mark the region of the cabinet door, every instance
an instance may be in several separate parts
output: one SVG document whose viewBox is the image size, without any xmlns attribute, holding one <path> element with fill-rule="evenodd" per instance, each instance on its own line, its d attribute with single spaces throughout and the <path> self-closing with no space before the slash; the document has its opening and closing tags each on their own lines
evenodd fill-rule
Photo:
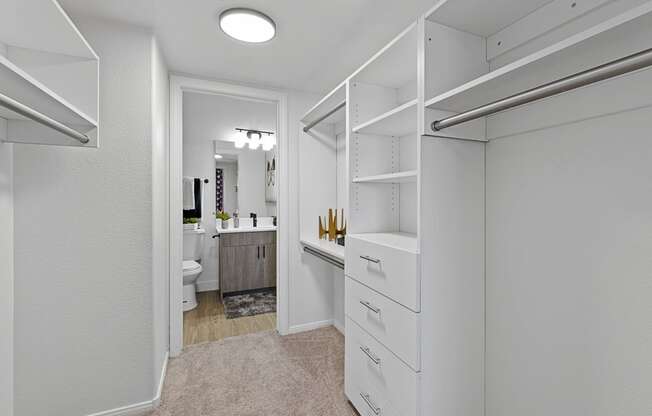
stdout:
<svg viewBox="0 0 652 416">
<path fill-rule="evenodd" d="M 262 250 L 260 246 L 251 245 L 247 246 L 222 247 L 220 250 L 220 264 L 221 276 L 220 281 L 222 293 L 226 293 L 254 289 L 261 287 L 263 278 L 262 255 Z"/>
<path fill-rule="evenodd" d="M 264 277 L 263 287 L 276 287 L 276 244 L 265 244 L 263 250 Z"/>
</svg>

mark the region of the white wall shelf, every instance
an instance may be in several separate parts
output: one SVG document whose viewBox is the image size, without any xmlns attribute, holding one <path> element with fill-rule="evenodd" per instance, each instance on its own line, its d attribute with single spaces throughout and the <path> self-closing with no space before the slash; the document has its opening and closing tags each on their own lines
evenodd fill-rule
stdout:
<svg viewBox="0 0 652 416">
<path fill-rule="evenodd" d="M 376 54 L 351 76 L 353 80 L 395 89 L 399 89 L 408 85 L 414 83 L 414 96 L 416 96 L 416 86 L 417 70 L 416 72 L 418 44 L 417 39 L 417 26 L 415 22 L 407 28 L 385 47 Z"/>
<path fill-rule="evenodd" d="M 323 116 L 340 103 L 346 99 L 346 82 L 343 82 L 330 92 L 309 110 L 304 115 L 300 121 L 305 125 L 309 124 Z M 344 107 L 322 121 L 321 123 L 330 124 L 340 123 L 344 121 L 346 112 Z"/>
<path fill-rule="evenodd" d="M 352 183 L 375 183 L 394 184 L 403 183 L 416 182 L 417 177 L 417 173 L 416 169 L 411 171 L 408 171 L 386 174 L 377 175 L 353 178 Z"/>
<path fill-rule="evenodd" d="M 343 263 L 345 256 L 345 247 L 339 245 L 335 242 L 321 239 L 313 238 L 307 238 L 303 237 L 300 241 L 303 245 L 310 247 L 326 255 L 342 261 Z"/>
<path fill-rule="evenodd" d="M 585 50 L 596 51 L 595 46 L 605 41 L 606 37 L 619 39 L 617 35 L 629 32 L 635 32 L 637 27 L 652 26 L 652 2 L 648 2 L 640 6 L 632 9 L 517 60 L 427 100 L 425 104 L 428 108 L 459 112 L 497 100 L 527 89 L 549 82 L 585 69 L 640 51 L 649 47 L 649 40 L 628 38 L 621 48 L 606 48 L 603 53 L 585 54 Z M 537 73 L 538 77 L 531 77 L 532 73 Z M 618 55 L 614 55 L 613 50 L 618 50 Z"/>
<path fill-rule="evenodd" d="M 9 4 L 4 6 L 12 12 L 0 14 L 0 44 L 4 46 L 0 51 L 0 93 L 46 116 L 88 136 L 89 142 L 83 147 L 98 147 L 99 58 L 57 2 L 52 0 L 8 0 Z M 79 146 L 83 145 L 79 141 L 0 106 L 1 130 L 0 136 L 6 142 Z M 29 28 L 19 22 L 30 22 Z"/>
<path fill-rule="evenodd" d="M 378 233 L 366 233 L 352 234 L 349 236 L 379 245 L 412 253 L 418 253 L 417 236 L 416 234 L 400 232 L 382 232 Z"/>
<path fill-rule="evenodd" d="M 360 134 L 368 134 L 401 137 L 411 133 L 415 133 L 417 125 L 417 100 L 414 99 L 368 121 L 354 127 L 352 132 Z"/>
</svg>

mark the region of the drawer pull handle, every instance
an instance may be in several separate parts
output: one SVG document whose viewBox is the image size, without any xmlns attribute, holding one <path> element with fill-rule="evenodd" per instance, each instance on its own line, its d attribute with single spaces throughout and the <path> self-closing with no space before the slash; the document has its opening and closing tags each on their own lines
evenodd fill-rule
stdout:
<svg viewBox="0 0 652 416">
<path fill-rule="evenodd" d="M 375 356 L 368 347 L 366 347 L 360 346 L 361 351 L 371 359 L 376 365 L 380 365 L 381 360 L 380 359 L 380 358 Z"/>
<path fill-rule="evenodd" d="M 379 259 L 370 257 L 370 256 L 365 255 L 361 255 L 360 258 L 376 264 L 378 264 L 382 261 Z"/>
<path fill-rule="evenodd" d="M 377 314 L 380 314 L 380 308 L 378 308 L 370 304 L 368 301 L 360 300 L 360 304 L 361 304 L 373 312 Z"/>
<path fill-rule="evenodd" d="M 379 415 L 381 410 L 380 407 L 378 407 L 372 402 L 369 394 L 363 393 L 359 393 L 362 398 L 371 409 L 374 413 L 374 414 Z"/>
</svg>

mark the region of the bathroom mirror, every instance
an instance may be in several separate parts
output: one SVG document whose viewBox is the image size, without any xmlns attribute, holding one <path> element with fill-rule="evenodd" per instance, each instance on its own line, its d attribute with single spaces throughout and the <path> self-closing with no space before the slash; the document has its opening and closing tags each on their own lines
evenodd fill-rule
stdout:
<svg viewBox="0 0 652 416">
<path fill-rule="evenodd" d="M 268 216 L 276 216 L 276 167 L 277 163 L 276 146 L 267 151 L 259 147 L 252 150 L 248 145 L 238 148 L 233 140 L 214 140 L 215 164 L 215 211 L 225 211 L 231 215 L 238 209 L 240 217 L 249 217 L 250 213 L 256 213 L 259 217 Z"/>
</svg>

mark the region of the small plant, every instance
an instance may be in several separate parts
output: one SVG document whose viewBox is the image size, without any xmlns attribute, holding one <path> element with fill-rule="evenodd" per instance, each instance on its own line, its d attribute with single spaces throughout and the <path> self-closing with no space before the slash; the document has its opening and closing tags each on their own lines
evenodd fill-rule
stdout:
<svg viewBox="0 0 652 416">
<path fill-rule="evenodd" d="M 198 218 L 184 218 L 183 220 L 183 224 L 197 224 L 199 222 Z"/>
<path fill-rule="evenodd" d="M 222 220 L 222 221 L 226 221 L 230 219 L 231 218 L 229 214 L 227 212 L 223 211 L 220 211 L 216 213 L 216 218 Z"/>
</svg>

